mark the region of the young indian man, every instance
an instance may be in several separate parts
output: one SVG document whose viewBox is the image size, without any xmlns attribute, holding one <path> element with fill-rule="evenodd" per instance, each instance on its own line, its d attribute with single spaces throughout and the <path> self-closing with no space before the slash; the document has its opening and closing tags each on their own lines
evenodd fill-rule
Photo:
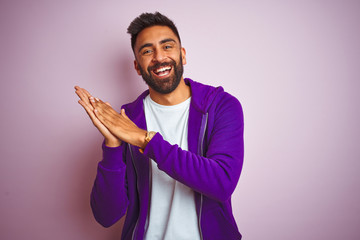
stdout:
<svg viewBox="0 0 360 240">
<path fill-rule="evenodd" d="M 119 114 L 108 104 L 92 96 L 83 88 L 75 87 L 79 102 L 86 111 L 95 126 L 105 138 L 103 145 L 103 159 L 99 162 L 97 174 L 91 195 L 91 205 L 96 220 L 105 227 L 111 226 L 126 214 L 122 235 L 122 239 L 242 239 L 232 213 L 231 196 L 239 179 L 243 162 L 243 113 L 239 101 L 219 87 L 215 88 L 183 77 L 183 67 L 186 63 L 186 51 L 182 46 L 178 30 L 172 21 L 161 13 L 143 13 L 133 21 L 128 28 L 131 38 L 131 43 L 135 58 L 134 67 L 138 74 L 142 76 L 149 89 L 140 95 L 134 102 L 124 105 Z"/>
</svg>

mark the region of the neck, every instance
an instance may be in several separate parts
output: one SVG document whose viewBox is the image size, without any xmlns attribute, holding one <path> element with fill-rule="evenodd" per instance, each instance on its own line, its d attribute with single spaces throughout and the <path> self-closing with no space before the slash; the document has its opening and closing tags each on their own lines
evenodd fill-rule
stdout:
<svg viewBox="0 0 360 240">
<path fill-rule="evenodd" d="M 153 101 L 159 104 L 169 106 L 178 104 L 188 99 L 191 95 L 191 91 L 189 86 L 185 84 L 185 82 L 183 78 L 182 78 L 179 84 L 175 90 L 170 93 L 166 94 L 162 94 L 155 91 L 151 88 L 149 88 L 150 96 Z"/>
</svg>

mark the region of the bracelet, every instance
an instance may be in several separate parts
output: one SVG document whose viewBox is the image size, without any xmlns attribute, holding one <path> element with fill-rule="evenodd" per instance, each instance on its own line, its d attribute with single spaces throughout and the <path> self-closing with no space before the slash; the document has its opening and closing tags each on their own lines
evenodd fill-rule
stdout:
<svg viewBox="0 0 360 240">
<path fill-rule="evenodd" d="M 154 135 L 155 137 L 156 132 L 152 131 L 148 131 L 145 136 L 145 141 L 146 145 L 145 145 L 144 149 L 139 148 L 139 150 L 143 155 L 144 151 L 144 150 L 146 146 L 150 141 L 153 137 Z"/>
</svg>

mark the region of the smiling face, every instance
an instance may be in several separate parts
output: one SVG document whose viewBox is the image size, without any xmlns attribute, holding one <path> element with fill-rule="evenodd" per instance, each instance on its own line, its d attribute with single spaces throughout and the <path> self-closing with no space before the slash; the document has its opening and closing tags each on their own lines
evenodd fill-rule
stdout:
<svg viewBox="0 0 360 240">
<path fill-rule="evenodd" d="M 134 50 L 136 60 L 134 61 L 135 67 L 139 75 L 141 75 L 150 88 L 159 93 L 164 94 L 170 93 L 176 89 L 182 79 L 183 67 L 186 63 L 185 53 L 185 49 L 181 47 L 179 40 L 169 27 L 165 26 L 153 26 L 144 29 L 138 34 L 135 45 Z"/>
</svg>

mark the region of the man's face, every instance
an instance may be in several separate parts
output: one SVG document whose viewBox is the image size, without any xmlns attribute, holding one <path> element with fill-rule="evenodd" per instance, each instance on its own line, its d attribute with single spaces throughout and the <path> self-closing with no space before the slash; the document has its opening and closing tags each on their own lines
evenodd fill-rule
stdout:
<svg viewBox="0 0 360 240">
<path fill-rule="evenodd" d="M 134 49 L 135 56 L 136 60 L 134 61 L 135 67 L 139 75 L 141 75 L 150 88 L 159 93 L 166 94 L 171 92 L 176 89 L 182 78 L 183 71 L 183 67 L 186 63 L 185 53 L 185 49 L 181 47 L 179 40 L 169 27 L 163 26 L 154 26 L 152 27 L 146 28 L 138 34 Z"/>
</svg>

